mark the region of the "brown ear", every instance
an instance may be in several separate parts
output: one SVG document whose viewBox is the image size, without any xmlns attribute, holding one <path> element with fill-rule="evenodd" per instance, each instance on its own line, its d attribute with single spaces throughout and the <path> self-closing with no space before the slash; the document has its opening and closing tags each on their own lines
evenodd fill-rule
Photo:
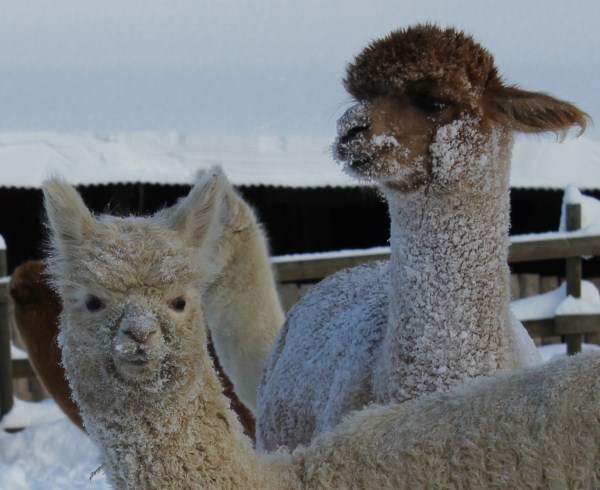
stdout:
<svg viewBox="0 0 600 490">
<path fill-rule="evenodd" d="M 527 91 L 514 87 L 499 86 L 486 90 L 484 97 L 486 114 L 495 121 L 513 130 L 529 133 L 553 132 L 563 139 L 571 126 L 579 126 L 578 136 L 582 134 L 591 120 L 590 116 L 572 104 L 555 98 L 547 94 Z"/>
</svg>

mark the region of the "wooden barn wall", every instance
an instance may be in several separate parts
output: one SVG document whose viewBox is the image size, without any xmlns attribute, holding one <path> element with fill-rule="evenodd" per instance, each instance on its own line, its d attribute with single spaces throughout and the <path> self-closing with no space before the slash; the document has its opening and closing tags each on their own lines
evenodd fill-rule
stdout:
<svg viewBox="0 0 600 490">
<path fill-rule="evenodd" d="M 265 187 L 242 187 L 240 191 L 246 200 L 255 208 L 269 235 L 273 254 L 300 253 L 387 245 L 389 226 L 386 205 L 374 190 L 351 188 L 300 189 Z M 44 240 L 42 198 L 40 190 L 22 189 L 0 189 L 0 232 L 7 242 L 9 273 L 18 264 L 28 259 L 42 257 Z M 96 212 L 111 212 L 116 214 L 149 213 L 173 203 L 188 192 L 190 186 L 132 185 L 109 185 L 79 188 L 84 200 Z M 536 191 L 519 189 L 511 191 L 511 234 L 517 234 L 557 230 L 562 196 L 562 191 Z M 563 275 L 564 261 L 527 264 L 514 264 L 513 271 L 517 273 L 538 273 L 550 275 Z M 584 263 L 584 275 L 600 276 L 600 258 Z M 600 198 L 600 191 L 587 193 Z"/>
</svg>

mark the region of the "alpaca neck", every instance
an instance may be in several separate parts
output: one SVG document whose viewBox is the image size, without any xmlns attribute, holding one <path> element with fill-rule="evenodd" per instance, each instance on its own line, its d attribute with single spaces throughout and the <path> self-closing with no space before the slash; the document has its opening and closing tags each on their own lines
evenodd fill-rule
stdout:
<svg viewBox="0 0 600 490">
<path fill-rule="evenodd" d="M 479 181 L 454 182 L 450 190 L 435 189 L 433 185 L 407 194 L 385 189 L 391 217 L 391 239 L 389 321 L 376 383 L 382 384 L 385 401 L 411 399 L 423 394 L 446 389 L 464 379 L 491 373 L 502 367 L 505 360 L 507 346 L 506 331 L 509 315 L 509 272 L 507 264 L 509 213 L 509 168 L 507 150 L 485 155 L 481 162 L 488 166 L 487 176 Z"/>
<path fill-rule="evenodd" d="M 220 384 L 209 363 L 204 359 L 202 374 L 197 375 L 191 384 L 144 397 L 132 392 L 130 396 L 110 396 L 111 410 L 83 410 L 87 425 L 92 436 L 101 443 L 106 472 L 112 483 L 119 489 L 206 488 L 278 488 L 270 482 L 280 477 L 268 464 L 268 460 L 254 451 L 248 438 L 244 436 L 238 420 L 228 407 L 228 402 L 221 393 Z"/>
<path fill-rule="evenodd" d="M 218 278 L 207 290 L 204 303 L 205 317 L 210 329 L 215 349 L 224 371 L 231 380 L 238 398 L 255 414 L 257 389 L 265 360 L 284 320 L 284 315 L 278 295 L 269 257 L 267 242 L 261 229 L 249 208 L 240 202 L 238 212 L 225 238 L 221 242 L 218 256 L 221 261 L 219 265 L 221 272 Z"/>
</svg>

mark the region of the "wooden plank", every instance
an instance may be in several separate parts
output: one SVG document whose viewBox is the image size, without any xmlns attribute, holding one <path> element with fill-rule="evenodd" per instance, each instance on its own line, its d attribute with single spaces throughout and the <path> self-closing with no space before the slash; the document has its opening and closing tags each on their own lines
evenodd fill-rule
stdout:
<svg viewBox="0 0 600 490">
<path fill-rule="evenodd" d="M 296 283 L 287 283 L 279 286 L 279 293 L 281 301 L 284 311 L 289 310 L 298 300 L 298 287 Z"/>
<path fill-rule="evenodd" d="M 581 298 L 582 266 L 582 261 L 581 257 L 566 257 L 566 294 L 575 298 Z M 574 321 L 568 325 L 570 331 L 566 332 L 565 339 L 567 346 L 567 355 L 574 355 L 581 352 L 584 338 L 583 332 L 573 332 L 572 329 L 581 325 Z M 581 205 L 569 203 L 566 207 L 566 227 L 567 231 L 573 231 L 581 229 Z M 557 326 L 561 332 L 564 332 L 563 327 L 567 327 L 567 324 L 563 324 L 562 320 L 557 319 Z"/>
<path fill-rule="evenodd" d="M 510 277 L 510 294 L 511 300 L 516 300 L 521 298 L 520 292 L 520 288 L 519 275 L 517 274 L 511 274 Z"/>
<path fill-rule="evenodd" d="M 537 274 L 519 274 L 519 280 L 520 298 L 525 298 L 537 295 L 540 293 L 540 276 Z"/>
<path fill-rule="evenodd" d="M 555 318 L 556 326 L 556 333 L 560 335 L 580 334 L 591 333 L 596 333 L 600 332 L 600 315 L 585 315 L 560 315 Z"/>
<path fill-rule="evenodd" d="M 517 242 L 511 244 L 509 248 L 509 255 L 508 259 L 509 263 L 524 262 L 557 259 L 561 259 L 569 257 L 596 256 L 600 255 L 600 236 L 582 236 L 578 237 L 543 239 L 533 241 Z"/>
<path fill-rule="evenodd" d="M 540 293 L 544 293 L 559 288 L 559 278 L 556 276 L 540 276 Z"/>
<path fill-rule="evenodd" d="M 555 320 L 552 318 L 548 319 L 530 320 L 523 320 L 522 323 L 528 332 L 531 337 L 548 337 L 557 335 L 556 331 L 556 327 Z"/>
<path fill-rule="evenodd" d="M 276 276 L 280 282 L 288 282 L 317 281 L 347 267 L 351 267 L 362 263 L 390 258 L 388 253 L 374 253 L 372 254 L 365 254 L 348 256 L 315 258 L 309 259 L 300 259 L 293 261 L 282 261 L 274 260 L 273 265 L 276 271 Z"/>
<path fill-rule="evenodd" d="M 548 238 L 521 242 L 517 241 L 510 245 L 508 259 L 509 263 L 558 259 L 570 257 L 595 256 L 600 255 L 600 235 L 591 236 Z M 341 269 L 354 266 L 368 261 L 389 259 L 389 253 L 375 252 L 371 254 L 350 255 L 337 257 L 326 256 L 315 258 L 303 258 L 300 254 L 297 259 L 281 260 L 275 256 L 273 264 L 280 282 L 316 281 L 334 273 Z M 517 235 L 512 239 L 518 239 Z"/>
</svg>

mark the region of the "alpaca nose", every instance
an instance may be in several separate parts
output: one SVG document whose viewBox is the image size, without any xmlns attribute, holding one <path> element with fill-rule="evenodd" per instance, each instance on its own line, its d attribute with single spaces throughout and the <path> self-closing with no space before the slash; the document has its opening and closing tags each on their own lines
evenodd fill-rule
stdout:
<svg viewBox="0 0 600 490">
<path fill-rule="evenodd" d="M 130 339 L 140 344 L 149 344 L 154 336 L 156 336 L 158 330 L 153 325 L 149 328 L 145 326 L 142 328 L 137 328 L 133 326 L 129 326 L 121 330 L 123 334 Z"/>
<path fill-rule="evenodd" d="M 137 344 L 149 346 L 152 345 L 158 335 L 159 329 L 159 323 L 154 315 L 146 311 L 139 311 L 139 309 L 131 308 L 122 318 L 119 330 L 122 337 Z"/>
<path fill-rule="evenodd" d="M 358 103 L 348 109 L 340 118 L 337 123 L 338 143 L 341 144 L 345 144 L 362 132 L 369 130 L 371 127 L 371 122 L 367 103 Z"/>
</svg>

